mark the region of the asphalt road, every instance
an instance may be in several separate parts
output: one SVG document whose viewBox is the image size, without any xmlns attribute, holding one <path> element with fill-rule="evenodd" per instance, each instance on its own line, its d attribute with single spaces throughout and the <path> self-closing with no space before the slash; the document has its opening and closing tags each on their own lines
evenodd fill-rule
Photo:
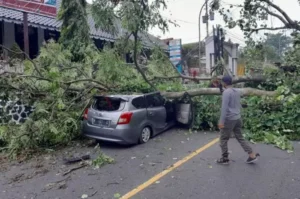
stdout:
<svg viewBox="0 0 300 199">
<path fill-rule="evenodd" d="M 157 137 L 146 144 L 127 148 L 116 145 L 106 144 L 101 145 L 102 151 L 115 159 L 116 163 L 112 165 L 107 165 L 99 169 L 88 167 L 77 170 L 66 176 L 62 176 L 63 172 L 73 167 L 62 165 L 62 158 L 68 154 L 76 154 L 80 155 L 90 153 L 94 158 L 98 154 L 93 152 L 93 148 L 77 145 L 65 149 L 57 153 L 46 155 L 26 163 L 17 164 L 1 169 L 0 178 L 0 199 L 17 199 L 21 198 L 38 199 L 68 199 L 81 198 L 85 193 L 89 198 L 102 199 L 109 199 L 124 195 L 175 163 L 211 141 L 219 135 L 212 133 L 195 133 L 191 134 L 187 131 L 171 130 Z M 278 199 L 293 199 L 300 198 L 300 144 L 295 142 L 295 152 L 291 154 L 267 145 L 258 144 L 253 147 L 262 155 L 258 163 L 254 165 L 248 165 L 244 163 L 246 156 L 236 141 L 231 139 L 230 143 L 231 157 L 232 161 L 230 165 L 216 165 L 214 161 L 220 154 L 218 143 L 203 151 L 142 190 L 131 198 L 136 199 L 209 199 L 222 198 L 239 199 L 243 198 L 252 199 L 263 199 L 267 198 Z"/>
<path fill-rule="evenodd" d="M 198 199 L 216 199 L 218 198 L 227 199 L 295 199 L 300 198 L 300 144 L 295 143 L 296 150 L 297 154 L 290 154 L 270 146 L 258 144 L 254 147 L 262 156 L 256 164 L 251 165 L 245 164 L 245 155 L 236 140 L 231 140 L 230 145 L 232 162 L 228 165 L 218 165 L 214 162 L 216 157 L 219 152 L 219 146 L 215 145 L 197 156 L 193 160 L 188 162 L 171 174 L 162 179 L 159 184 L 154 184 L 137 195 L 132 198 L 155 199 L 181 199 L 185 198 Z"/>
</svg>

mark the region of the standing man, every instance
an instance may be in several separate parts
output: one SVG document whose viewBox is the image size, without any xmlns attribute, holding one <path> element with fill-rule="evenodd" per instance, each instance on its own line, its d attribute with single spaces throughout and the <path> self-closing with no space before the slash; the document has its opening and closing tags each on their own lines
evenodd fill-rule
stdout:
<svg viewBox="0 0 300 199">
<path fill-rule="evenodd" d="M 244 138 L 242 134 L 242 122 L 240 110 L 241 108 L 240 96 L 240 92 L 236 89 L 232 87 L 232 78 L 229 76 L 224 76 L 222 79 L 222 83 L 225 89 L 222 95 L 222 104 L 220 120 L 218 126 L 221 131 L 220 141 L 220 145 L 222 152 L 222 158 L 218 159 L 216 163 L 225 164 L 229 163 L 228 145 L 228 141 L 232 132 L 234 133 L 236 138 L 241 145 L 245 152 L 247 152 L 249 156 L 245 163 L 252 163 L 256 161 L 259 155 L 258 153 L 254 153 L 251 147 L 248 143 Z"/>
</svg>

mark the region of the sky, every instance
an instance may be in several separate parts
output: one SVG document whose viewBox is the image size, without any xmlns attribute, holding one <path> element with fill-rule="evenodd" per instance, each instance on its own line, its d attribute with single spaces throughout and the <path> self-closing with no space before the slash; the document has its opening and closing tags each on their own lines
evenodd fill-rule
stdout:
<svg viewBox="0 0 300 199">
<path fill-rule="evenodd" d="M 167 38 L 182 39 L 182 43 L 190 43 L 199 41 L 198 21 L 199 15 L 199 11 L 205 0 L 167 0 L 168 9 L 161 12 L 162 16 L 166 18 L 176 22 L 180 27 L 175 27 L 172 25 L 169 26 L 169 31 L 165 35 L 157 28 L 150 30 L 150 33 L 154 35 L 154 36 L 158 36 L 162 39 Z M 292 19 L 297 19 L 300 7 L 297 0 L 274 0 L 274 3 L 287 12 Z M 232 41 L 243 45 L 245 40 L 244 40 L 242 31 L 238 27 L 233 29 L 226 29 L 226 40 L 231 39 Z M 224 22 L 220 15 L 216 13 L 215 15 L 215 19 L 212 23 L 210 20 L 209 30 L 212 31 L 212 25 L 220 24 L 224 27 Z M 269 18 L 268 22 L 271 27 L 272 23 L 274 28 L 282 25 L 280 21 L 274 18 Z M 240 4 L 244 2 L 244 0 L 221 0 L 221 3 L 228 4 Z M 201 39 L 204 39 L 206 35 L 206 24 L 201 23 Z M 239 17 L 239 8 L 233 8 L 232 17 Z M 262 32 L 258 35 L 254 35 L 254 37 L 259 37 L 265 32 Z M 202 16 L 205 12 L 205 9 L 202 13 Z M 93 0 L 88 0 L 86 1 L 90 2 Z"/>
</svg>

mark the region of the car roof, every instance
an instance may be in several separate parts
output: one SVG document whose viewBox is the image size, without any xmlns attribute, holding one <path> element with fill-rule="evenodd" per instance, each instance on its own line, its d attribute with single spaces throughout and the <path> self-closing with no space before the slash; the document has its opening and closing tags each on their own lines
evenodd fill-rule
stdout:
<svg viewBox="0 0 300 199">
<path fill-rule="evenodd" d="M 146 95 L 160 93 L 158 92 L 153 92 L 153 93 L 137 94 L 119 95 L 120 94 L 112 95 L 96 95 L 94 96 L 95 98 L 100 97 L 112 97 L 117 98 L 128 99 L 132 99 L 138 97 L 140 97 Z"/>
<path fill-rule="evenodd" d="M 134 98 L 139 97 L 144 95 L 95 95 L 94 98 L 106 97 L 111 98 L 119 98 L 125 100 L 123 101 L 128 101 Z"/>
</svg>

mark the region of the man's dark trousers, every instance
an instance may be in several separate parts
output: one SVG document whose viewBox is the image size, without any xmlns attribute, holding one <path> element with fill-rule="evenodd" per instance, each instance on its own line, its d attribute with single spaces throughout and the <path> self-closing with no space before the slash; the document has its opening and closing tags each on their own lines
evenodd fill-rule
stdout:
<svg viewBox="0 0 300 199">
<path fill-rule="evenodd" d="M 227 158 L 228 158 L 228 141 L 230 138 L 232 132 L 234 133 L 235 137 L 238 141 L 246 153 L 250 154 L 252 153 L 252 149 L 249 144 L 245 139 L 242 134 L 242 119 L 237 119 L 239 120 L 225 120 L 224 127 L 221 131 L 220 141 L 220 145 L 222 152 L 222 157 Z"/>
</svg>

